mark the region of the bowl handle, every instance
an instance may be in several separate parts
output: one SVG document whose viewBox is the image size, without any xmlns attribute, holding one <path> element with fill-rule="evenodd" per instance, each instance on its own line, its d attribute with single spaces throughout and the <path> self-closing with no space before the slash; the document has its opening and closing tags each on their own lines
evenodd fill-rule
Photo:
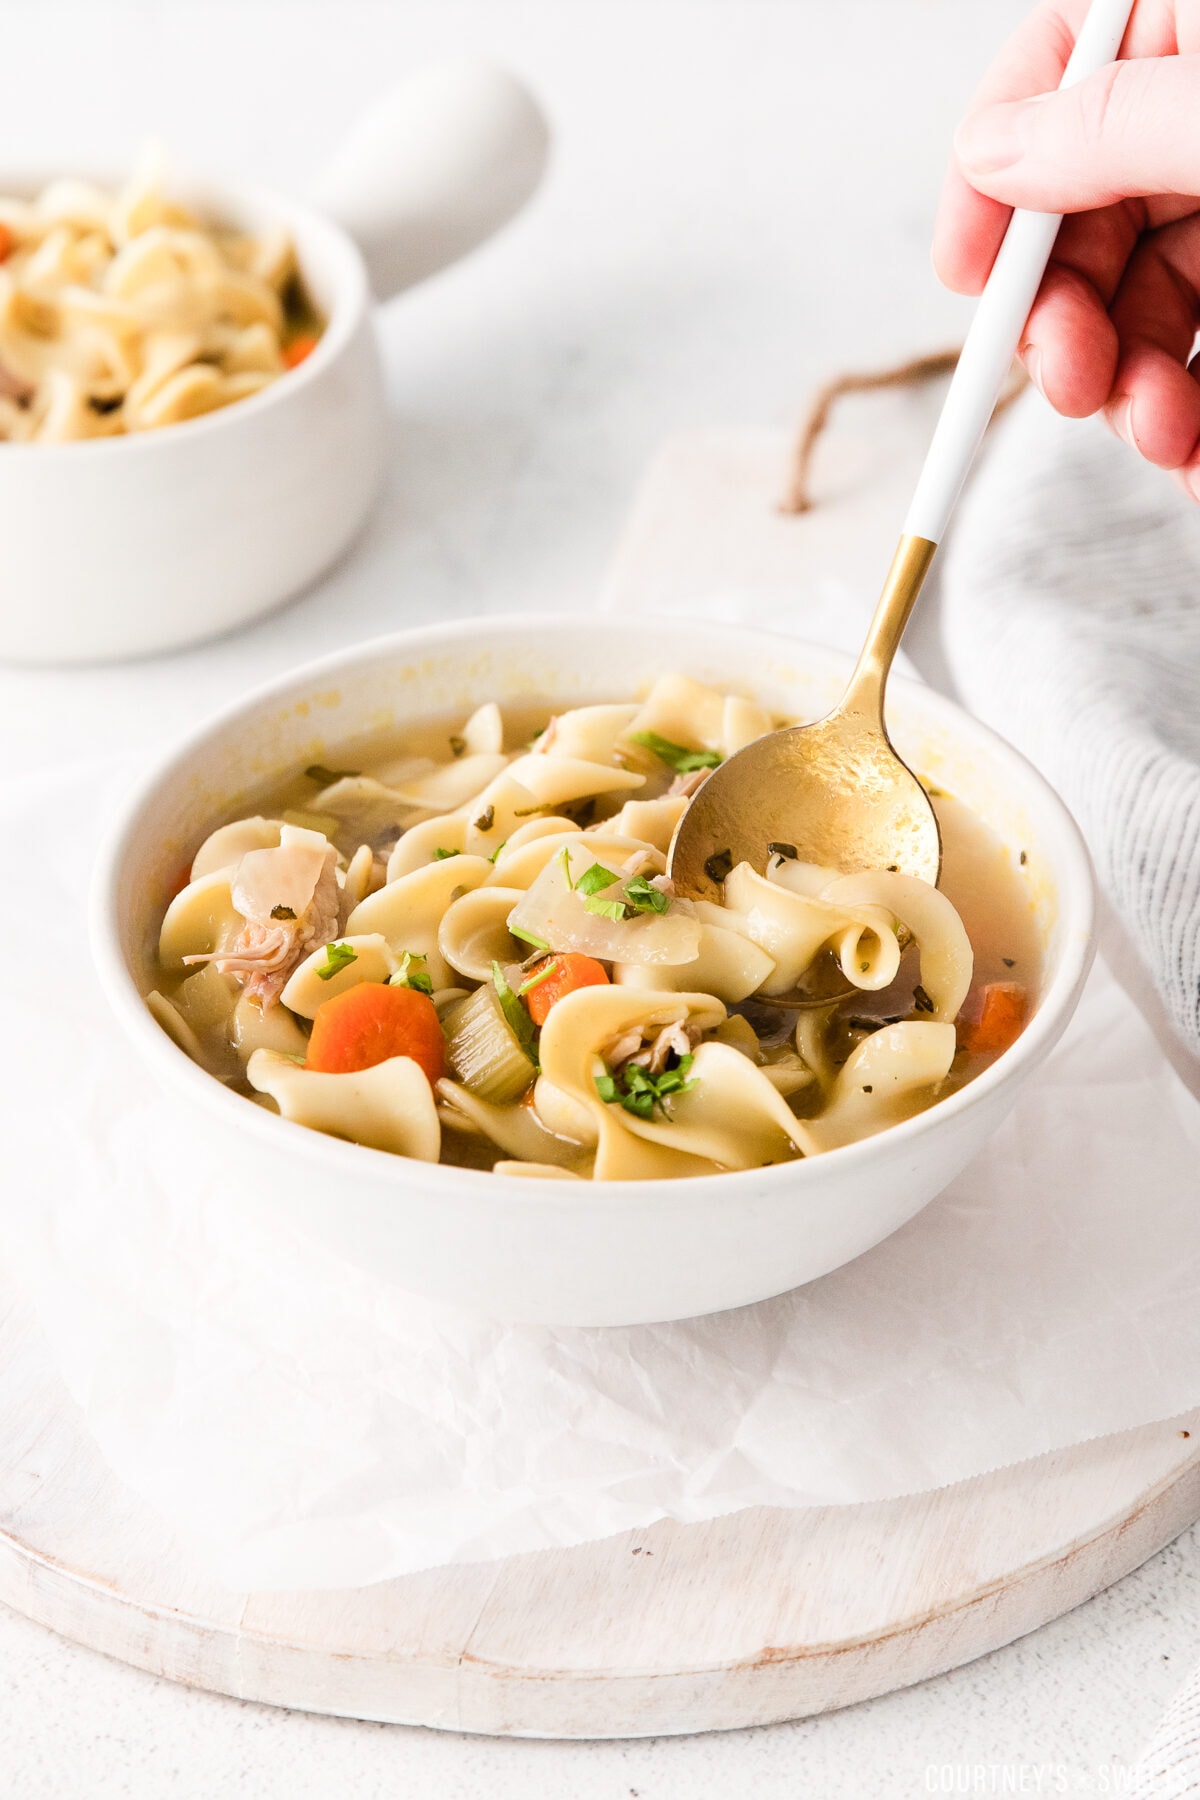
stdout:
<svg viewBox="0 0 1200 1800">
<path fill-rule="evenodd" d="M 540 107 L 526 88 L 509 72 L 487 63 L 458 61 L 428 66 L 391 91 L 365 113 L 336 152 L 316 185 L 313 200 L 355 239 L 363 253 L 377 299 L 386 300 L 466 255 L 513 217 L 536 189 L 547 159 L 550 131 Z"/>
</svg>

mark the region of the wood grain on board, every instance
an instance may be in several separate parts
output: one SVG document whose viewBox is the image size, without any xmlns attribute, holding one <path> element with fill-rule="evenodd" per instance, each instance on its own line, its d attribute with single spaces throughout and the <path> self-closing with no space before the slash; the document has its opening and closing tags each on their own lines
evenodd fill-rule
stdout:
<svg viewBox="0 0 1200 1800">
<path fill-rule="evenodd" d="M 53 1369 L 43 1340 L 18 1303 L 9 1302 L 0 1327 L 0 1600 L 67 1636 L 159 1675 L 243 1698 L 349 1716 L 503 1734 L 574 1737 L 647 1735 L 740 1726 L 823 1711 L 908 1684 L 969 1660 L 1059 1615 L 1136 1566 L 1200 1515 L 1200 1413 L 1039 1459 L 927 1495 L 861 1507 L 749 1510 L 701 1525 L 661 1524 L 588 1545 L 421 1573 L 361 1590 L 238 1595 L 203 1579 L 167 1526 L 109 1473 Z"/>
</svg>

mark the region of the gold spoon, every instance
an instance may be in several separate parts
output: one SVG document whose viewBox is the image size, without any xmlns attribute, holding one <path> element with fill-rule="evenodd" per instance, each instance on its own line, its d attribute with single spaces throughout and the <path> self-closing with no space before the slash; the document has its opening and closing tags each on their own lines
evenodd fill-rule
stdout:
<svg viewBox="0 0 1200 1800">
<path fill-rule="evenodd" d="M 837 709 L 816 723 L 772 732 L 731 756 L 706 779 L 688 805 L 673 836 L 667 868 L 679 894 L 695 899 L 720 900 L 723 877 L 742 860 L 761 873 L 776 844 L 802 860 L 847 872 L 870 868 L 893 869 L 936 885 L 941 865 L 940 835 L 933 807 L 919 780 L 897 755 L 887 735 L 884 708 L 887 677 L 900 640 L 1008 373 L 1061 223 L 1062 216 L 1016 211 L 1010 224 L 970 327 L 863 650 Z M 1070 86 L 1115 58 L 1132 10 L 1132 0 L 1093 0 L 1060 85 Z"/>
</svg>

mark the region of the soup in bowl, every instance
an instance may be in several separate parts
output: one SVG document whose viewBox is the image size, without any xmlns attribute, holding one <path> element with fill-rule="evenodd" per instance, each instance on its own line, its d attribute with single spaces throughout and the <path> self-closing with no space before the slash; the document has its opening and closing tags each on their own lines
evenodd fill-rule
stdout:
<svg viewBox="0 0 1200 1800">
<path fill-rule="evenodd" d="M 639 621 L 636 691 L 623 649 L 586 623 L 487 620 L 407 634 L 341 654 L 251 697 L 193 737 L 134 799 L 98 877 L 95 947 L 119 1015 L 176 1097 L 181 1153 L 215 1155 L 248 1196 L 403 1286 L 511 1317 L 591 1324 L 666 1319 L 748 1302 L 820 1275 L 881 1240 L 929 1200 L 983 1143 L 1070 1017 L 1091 956 L 1091 880 L 1086 854 L 1063 806 L 1022 758 L 951 704 L 914 683 L 896 683 L 890 710 L 898 749 L 931 787 L 946 843 L 940 891 L 886 869 L 846 875 L 808 865 L 799 844 L 765 846 L 761 867 L 722 870 L 723 906 L 692 905 L 671 890 L 665 855 L 686 800 L 718 760 L 780 721 L 818 717 L 839 696 L 849 665 L 840 654 L 743 630 Z"/>
</svg>

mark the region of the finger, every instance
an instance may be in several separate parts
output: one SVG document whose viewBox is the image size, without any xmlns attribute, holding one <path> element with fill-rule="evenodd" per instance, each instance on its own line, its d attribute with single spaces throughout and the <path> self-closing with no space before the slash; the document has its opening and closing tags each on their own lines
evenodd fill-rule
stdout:
<svg viewBox="0 0 1200 1800">
<path fill-rule="evenodd" d="M 1114 428 L 1148 459 L 1162 467 L 1178 468 L 1188 460 L 1200 439 L 1200 388 L 1188 367 L 1200 318 L 1200 218 L 1192 217 L 1147 235 L 1134 252 L 1110 310 L 1120 343 L 1120 359 L 1107 414 Z"/>
<path fill-rule="evenodd" d="M 1113 301 L 1143 232 L 1147 229 L 1147 207 L 1142 200 L 1131 200 L 1121 204 L 1065 217 L 1058 232 L 1052 255 L 1052 265 L 1072 270 L 1091 284 L 1106 307 Z"/>
<path fill-rule="evenodd" d="M 951 157 L 934 226 L 933 261 L 938 278 L 953 291 L 978 295 L 985 283 L 1011 215 L 1011 208 L 974 189 L 955 157 Z M 993 62 L 973 97 L 970 114 L 994 104 L 1022 99 L 1058 86 L 1087 4 L 1050 4 L 1040 5 L 1017 29 Z"/>
<path fill-rule="evenodd" d="M 982 290 L 1009 222 L 1012 209 L 975 192 L 952 162 L 947 170 L 934 227 L 932 251 L 933 266 L 940 281 L 953 292 L 977 296 Z"/>
<path fill-rule="evenodd" d="M 973 98 L 963 129 L 968 132 L 975 116 L 992 108 L 1046 94 L 1058 87 L 1087 9 L 1087 0 L 1046 0 L 1016 30 L 992 64 Z M 986 279 L 1008 221 L 1007 195 L 978 191 L 971 170 L 954 155 L 934 229 L 934 266 L 941 279 L 956 292 L 979 293 Z M 1181 11 L 1172 0 L 1138 0 L 1119 53 L 1126 58 L 1170 57 L 1181 50 L 1200 49 L 1200 4 L 1192 0 Z"/>
<path fill-rule="evenodd" d="M 1045 211 L 1071 213 L 1104 206 L 1131 196 L 1195 194 L 1200 163 L 1200 56 L 1190 54 L 1114 63 L 1071 88 L 1029 99 L 988 106 L 964 120 L 954 141 L 959 167 L 971 185 L 1003 204 Z"/>
<path fill-rule="evenodd" d="M 1200 440 L 1200 387 L 1184 365 L 1154 347 L 1144 346 L 1121 357 L 1113 396 L 1104 414 L 1112 429 L 1144 458 L 1159 467 L 1172 470 L 1185 466 L 1195 456 Z"/>
<path fill-rule="evenodd" d="M 1088 10 L 1088 0 L 1044 0 L 1019 25 L 992 62 L 973 99 L 971 111 L 994 103 L 1018 100 L 1056 88 L 1064 72 L 1080 28 Z"/>
<path fill-rule="evenodd" d="M 1100 410 L 1110 399 L 1118 367 L 1119 337 L 1100 295 L 1090 281 L 1071 268 L 1050 265 L 1026 327 L 1019 353 L 1033 381 L 1055 410 L 1068 417 L 1083 418 Z"/>
<path fill-rule="evenodd" d="M 1172 471 L 1172 478 L 1187 496 L 1194 501 L 1200 501 L 1200 439 L 1196 446 L 1182 465 Z M 1189 378 L 1200 383 L 1200 356 L 1192 360 L 1188 370 Z"/>
<path fill-rule="evenodd" d="M 1107 312 L 1144 224 L 1144 204 L 1134 202 L 1064 219 L 1052 257 L 1022 338 L 1021 354 L 1034 382 L 1057 411 L 1071 417 L 1089 416 L 1105 405 L 1112 391 L 1118 360 L 1118 334 Z"/>
<path fill-rule="evenodd" d="M 1088 277 L 1107 301 L 1113 295 L 1138 234 L 1198 210 L 1195 198 L 1157 197 L 1153 201 L 1135 200 L 1065 217 L 1054 246 L 1053 259 Z M 974 191 L 954 165 L 945 177 L 934 241 L 934 266 L 941 280 L 955 292 L 976 293 L 981 292 L 1013 210 Z"/>
</svg>

